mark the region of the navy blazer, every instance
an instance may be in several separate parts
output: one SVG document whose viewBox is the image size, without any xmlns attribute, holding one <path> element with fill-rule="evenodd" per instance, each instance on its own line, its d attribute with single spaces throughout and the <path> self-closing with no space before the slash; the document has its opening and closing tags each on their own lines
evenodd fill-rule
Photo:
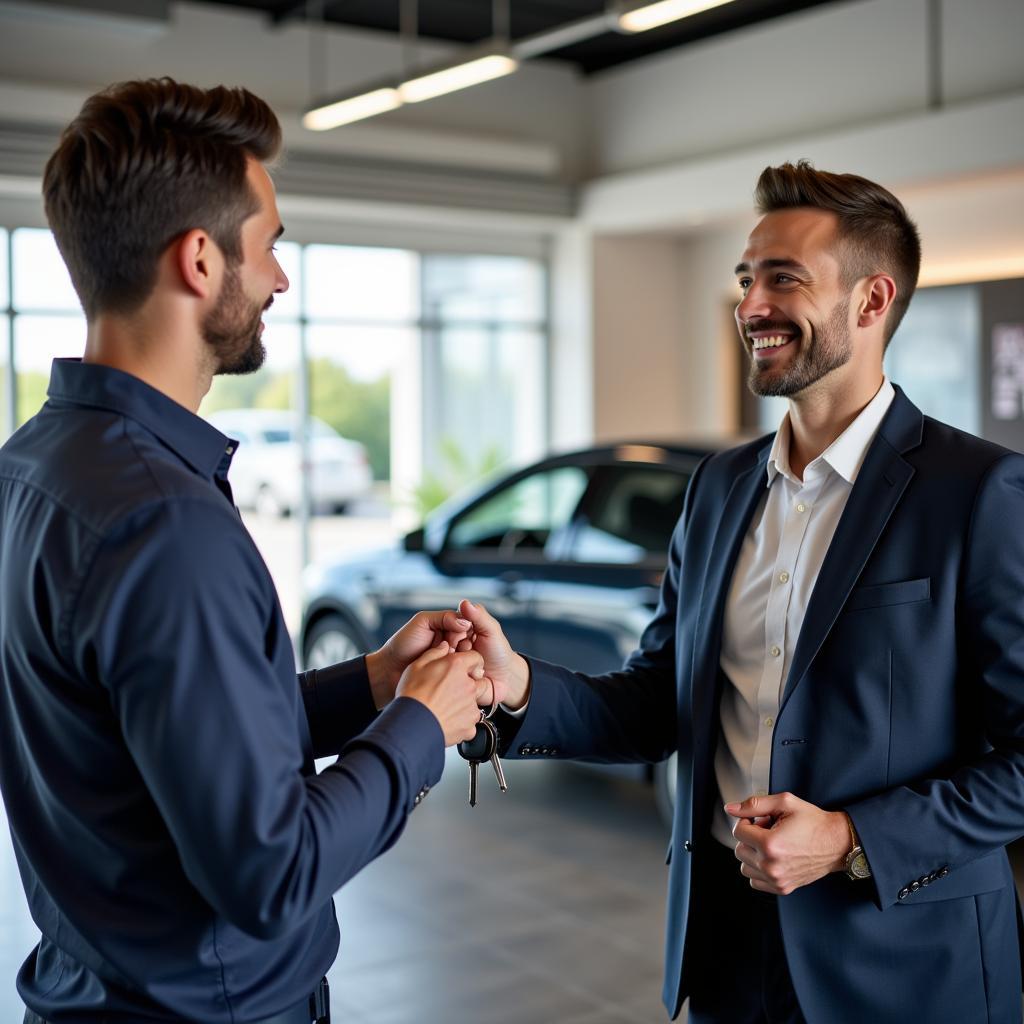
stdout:
<svg viewBox="0 0 1024 1024">
<path fill-rule="evenodd" d="M 1017 899 L 1004 845 L 1024 834 L 1024 457 L 925 417 L 897 387 L 895 398 L 868 452 L 821 569 L 796 646 L 773 736 L 770 791 L 789 791 L 826 809 L 846 809 L 857 827 L 874 875 L 867 883 L 832 874 L 779 900 L 780 924 L 794 985 L 808 1024 L 903 1024 L 912 1019 L 938 1024 L 1019 1024 L 1022 1012 Z M 719 660 L 724 607 L 740 545 L 766 485 L 771 437 L 708 457 L 696 472 L 672 541 L 659 607 L 622 671 L 593 678 L 533 660 L 531 702 L 522 723 L 505 722 L 509 756 L 552 756 L 603 761 L 657 761 L 678 750 L 678 779 L 669 882 L 664 1003 L 674 1019 L 686 994 L 686 947 L 700 940 L 700 917 L 714 913 L 715 894 L 701 887 L 701 849 L 715 841 L 710 835 L 720 682 Z"/>
</svg>

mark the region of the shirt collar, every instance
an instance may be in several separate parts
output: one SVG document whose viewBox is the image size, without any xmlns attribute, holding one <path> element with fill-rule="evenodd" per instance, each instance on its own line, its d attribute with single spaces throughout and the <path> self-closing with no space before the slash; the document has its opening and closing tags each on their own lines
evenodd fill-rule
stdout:
<svg viewBox="0 0 1024 1024">
<path fill-rule="evenodd" d="M 83 362 L 79 359 L 59 358 L 53 361 L 48 396 L 54 400 L 81 406 L 105 409 L 125 416 L 139 423 L 198 472 L 209 478 L 225 473 L 237 444 L 207 422 L 150 385 L 127 373 L 105 365 Z"/>
<path fill-rule="evenodd" d="M 804 483 L 808 478 L 808 469 L 811 477 L 822 474 L 828 466 L 852 485 L 855 481 L 871 443 L 895 396 L 895 390 L 886 376 L 878 392 L 840 436 L 819 456 L 808 465 L 804 475 Z M 768 487 L 780 473 L 793 482 L 800 483 L 791 471 L 788 457 L 791 437 L 790 417 L 787 411 L 774 438 L 767 464 Z"/>
</svg>

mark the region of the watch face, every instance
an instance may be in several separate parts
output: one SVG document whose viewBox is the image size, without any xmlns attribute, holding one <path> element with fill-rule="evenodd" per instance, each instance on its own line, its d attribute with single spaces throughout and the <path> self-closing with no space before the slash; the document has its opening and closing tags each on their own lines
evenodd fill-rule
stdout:
<svg viewBox="0 0 1024 1024">
<path fill-rule="evenodd" d="M 864 851 L 860 850 L 851 858 L 849 869 L 850 874 L 856 878 L 861 879 L 870 877 L 871 873 Z"/>
</svg>

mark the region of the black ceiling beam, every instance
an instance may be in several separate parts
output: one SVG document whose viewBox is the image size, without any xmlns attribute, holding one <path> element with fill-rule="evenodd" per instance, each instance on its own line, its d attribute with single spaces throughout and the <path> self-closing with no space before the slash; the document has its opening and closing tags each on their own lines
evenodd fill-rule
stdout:
<svg viewBox="0 0 1024 1024">
<path fill-rule="evenodd" d="M 304 21 L 308 5 L 308 0 L 285 0 L 285 2 L 279 3 L 268 12 L 269 19 L 272 25 L 279 26 L 294 19 L 301 14 Z M 327 16 L 327 4 L 324 3 L 324 20 Z"/>
</svg>

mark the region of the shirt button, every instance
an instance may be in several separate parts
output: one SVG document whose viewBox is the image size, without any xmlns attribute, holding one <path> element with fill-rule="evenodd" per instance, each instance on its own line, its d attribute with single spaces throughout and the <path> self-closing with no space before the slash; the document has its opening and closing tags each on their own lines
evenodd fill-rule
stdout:
<svg viewBox="0 0 1024 1024">
<path fill-rule="evenodd" d="M 798 503 L 795 510 L 799 513 L 804 513 L 806 510 L 806 505 L 803 503 Z"/>
<path fill-rule="evenodd" d="M 770 654 L 774 657 L 778 657 L 781 652 L 779 646 L 772 646 L 770 649 Z"/>
<path fill-rule="evenodd" d="M 765 718 L 764 723 L 765 726 L 771 728 L 774 724 L 774 719 L 770 716 Z"/>
<path fill-rule="evenodd" d="M 790 577 L 788 572 L 784 571 L 780 573 L 778 578 L 780 582 L 784 584 L 789 581 Z"/>
<path fill-rule="evenodd" d="M 228 446 L 225 450 L 225 454 L 229 455 L 233 454 L 234 449 L 232 446 Z"/>
</svg>

